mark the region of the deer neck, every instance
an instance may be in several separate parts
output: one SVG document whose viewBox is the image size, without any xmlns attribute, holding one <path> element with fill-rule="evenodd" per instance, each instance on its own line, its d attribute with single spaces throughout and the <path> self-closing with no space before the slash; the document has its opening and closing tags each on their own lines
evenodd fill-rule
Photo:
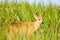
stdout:
<svg viewBox="0 0 60 40">
<path fill-rule="evenodd" d="M 34 29 L 37 30 L 38 29 L 40 24 L 39 21 L 36 21 L 34 25 Z"/>
</svg>

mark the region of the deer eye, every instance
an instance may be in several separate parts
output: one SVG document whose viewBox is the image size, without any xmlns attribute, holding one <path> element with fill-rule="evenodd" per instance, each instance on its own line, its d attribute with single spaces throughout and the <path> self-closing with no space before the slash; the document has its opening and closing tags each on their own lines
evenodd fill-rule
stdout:
<svg viewBox="0 0 60 40">
<path fill-rule="evenodd" d="M 40 20 L 40 19 L 39 18 L 39 20 Z"/>
</svg>

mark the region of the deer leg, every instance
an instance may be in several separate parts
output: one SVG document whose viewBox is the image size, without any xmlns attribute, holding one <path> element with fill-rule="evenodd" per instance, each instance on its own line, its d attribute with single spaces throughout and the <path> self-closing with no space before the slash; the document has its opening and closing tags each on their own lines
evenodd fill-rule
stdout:
<svg viewBox="0 0 60 40">
<path fill-rule="evenodd" d="M 31 34 L 27 34 L 27 40 L 31 40 Z"/>
</svg>

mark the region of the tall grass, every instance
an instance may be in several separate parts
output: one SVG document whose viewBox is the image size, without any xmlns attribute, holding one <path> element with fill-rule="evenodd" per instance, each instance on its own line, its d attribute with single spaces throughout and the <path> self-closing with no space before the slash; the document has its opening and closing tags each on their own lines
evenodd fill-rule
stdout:
<svg viewBox="0 0 60 40">
<path fill-rule="evenodd" d="M 38 12 L 38 15 L 42 15 L 43 11 L 45 11 L 44 19 L 43 20 L 44 20 L 44 24 L 41 24 L 40 27 L 36 32 L 32 34 L 31 40 L 60 40 L 60 6 L 52 5 L 50 4 L 47 6 L 42 5 L 40 3 L 38 5 L 35 5 L 35 4 L 30 5 L 29 3 L 26 2 L 26 3 L 20 3 L 21 4 L 11 3 L 11 4 L 9 4 L 5 2 L 5 3 L 2 4 L 0 3 L 0 40 L 6 40 L 6 30 L 5 30 L 5 27 L 11 23 L 15 22 L 15 21 L 19 21 L 17 20 L 17 15 L 20 18 L 20 22 L 32 22 L 36 20 L 34 19 L 33 15 L 36 11 Z M 18 35 L 16 36 L 16 40 L 26 40 L 26 37 L 24 35 L 23 36 L 20 35 L 20 36 L 18 36 Z M 35 11 L 35 10 L 37 10 Z M 19 37 L 19 38 L 18 38 Z"/>
</svg>

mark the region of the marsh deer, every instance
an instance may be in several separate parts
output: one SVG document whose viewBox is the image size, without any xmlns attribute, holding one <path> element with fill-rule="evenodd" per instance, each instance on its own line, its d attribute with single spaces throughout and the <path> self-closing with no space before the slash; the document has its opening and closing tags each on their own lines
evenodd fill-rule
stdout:
<svg viewBox="0 0 60 40">
<path fill-rule="evenodd" d="M 9 25 L 7 28 L 10 33 L 12 37 L 12 39 L 10 40 L 16 40 L 14 38 L 16 33 L 17 34 L 26 33 L 27 39 L 28 40 L 32 40 L 30 38 L 33 32 L 34 33 L 39 27 L 39 26 L 43 21 L 43 15 L 41 16 L 37 16 L 35 13 L 34 16 L 36 20 L 35 22 L 15 22 Z M 7 34 L 7 38 L 8 38 L 8 32 Z M 7 40 L 8 40 L 9 39 L 7 39 Z"/>
</svg>

